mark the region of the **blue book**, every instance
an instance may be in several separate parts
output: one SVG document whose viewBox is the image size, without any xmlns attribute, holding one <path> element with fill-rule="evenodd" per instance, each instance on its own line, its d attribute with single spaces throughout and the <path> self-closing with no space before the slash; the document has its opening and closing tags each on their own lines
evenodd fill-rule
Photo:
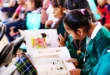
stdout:
<svg viewBox="0 0 110 75">
<path fill-rule="evenodd" d="M 33 30 L 41 28 L 40 27 L 41 18 L 41 14 L 32 13 L 28 13 L 27 16 L 26 22 L 26 26 L 28 30 Z"/>
</svg>

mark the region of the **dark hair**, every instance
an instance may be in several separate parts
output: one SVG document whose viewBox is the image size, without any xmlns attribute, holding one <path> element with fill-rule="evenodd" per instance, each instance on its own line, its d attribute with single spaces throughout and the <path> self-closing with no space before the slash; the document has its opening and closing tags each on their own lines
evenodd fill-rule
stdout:
<svg viewBox="0 0 110 75">
<path fill-rule="evenodd" d="M 77 9 L 88 8 L 89 10 L 89 6 L 87 0 L 67 0 L 66 5 L 66 9 L 73 10 L 73 9 Z"/>
<path fill-rule="evenodd" d="M 77 10 L 73 10 L 68 13 L 64 18 L 64 23 L 71 29 L 76 32 L 78 28 L 84 27 L 86 32 L 88 32 L 89 28 L 90 28 L 90 24 L 91 16 L 88 10 L 84 9 L 78 10 L 80 9 L 75 9 Z"/>
<path fill-rule="evenodd" d="M 65 7 L 66 0 L 51 0 L 51 3 L 54 8 L 60 7 L 61 5 L 62 8 L 66 8 Z M 53 28 L 58 28 L 59 25 L 62 21 L 65 15 L 65 14 L 66 13 L 62 12 L 63 13 L 63 17 L 57 22 L 55 24 Z"/>
<path fill-rule="evenodd" d="M 66 3 L 66 0 L 52 0 L 51 3 L 54 8 L 61 6 L 61 7 L 65 7 Z"/>
<path fill-rule="evenodd" d="M 38 7 L 42 7 L 42 0 L 29 0 L 35 4 L 35 9 L 40 8 Z"/>
</svg>

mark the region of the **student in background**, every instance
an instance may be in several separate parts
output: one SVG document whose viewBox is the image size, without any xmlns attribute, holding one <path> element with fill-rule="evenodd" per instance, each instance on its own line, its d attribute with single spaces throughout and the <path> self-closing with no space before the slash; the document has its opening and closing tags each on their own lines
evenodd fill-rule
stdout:
<svg viewBox="0 0 110 75">
<path fill-rule="evenodd" d="M 54 17 L 53 12 L 53 8 L 51 2 L 53 0 L 43 0 L 43 5 L 41 15 L 41 26 L 45 28 L 51 28 L 51 26 L 52 24 L 57 22 L 58 20 L 58 19 Z"/>
<path fill-rule="evenodd" d="M 31 13 L 35 13 L 38 14 L 36 13 L 40 14 L 41 13 L 42 5 L 42 0 L 27 0 L 27 3 L 29 11 L 33 12 Z"/>
<path fill-rule="evenodd" d="M 25 21 L 24 22 L 23 29 L 27 29 L 26 22 L 27 14 L 30 13 L 41 14 L 42 6 L 42 0 L 27 0 L 26 5 L 27 3 L 28 8 L 28 12 L 26 14 Z M 19 29 L 20 33 L 21 32 L 23 31 Z"/>
<path fill-rule="evenodd" d="M 2 9 L 0 9 L 1 11 L 2 18 L 1 19 L 2 21 L 6 19 L 11 17 L 15 11 L 18 5 L 16 0 L 9 0 L 9 2 L 5 2 L 5 1 L 6 0 L 2 1 L 2 4 L 0 8 Z"/>
<path fill-rule="evenodd" d="M 97 6 L 97 11 L 100 15 L 102 18 L 105 12 L 105 5 L 107 4 L 107 0 L 97 0 L 98 5 Z"/>
<path fill-rule="evenodd" d="M 89 6 L 87 0 L 67 0 L 66 4 L 66 8 L 70 10 L 77 9 L 83 9 L 84 8 L 89 9 Z"/>
<path fill-rule="evenodd" d="M 14 40 L 10 35 L 10 28 L 15 27 L 13 28 L 17 28 L 15 29 L 16 33 L 18 30 L 16 29 L 22 29 L 22 25 L 24 24 L 24 20 L 25 16 L 24 18 L 26 12 L 27 12 L 28 9 L 26 3 L 25 5 L 25 0 L 19 0 L 17 1 L 19 5 L 16 10 L 11 19 L 10 19 L 6 22 L 2 22 L 5 23 L 6 27 L 7 27 L 6 32 L 6 37 L 7 37 L 9 42 L 12 42 Z"/>
<path fill-rule="evenodd" d="M 16 10 L 11 19 L 11 21 L 16 20 L 14 19 L 22 19 L 24 17 L 20 14 L 25 14 L 28 9 L 26 4 L 25 1 L 26 0 L 19 0 L 17 1 L 19 5 Z M 17 18 L 17 17 L 18 17 L 19 18 Z"/>
<path fill-rule="evenodd" d="M 108 30 L 106 28 L 102 27 L 102 25 L 101 24 L 96 22 L 97 23 L 93 23 L 89 18 L 91 17 L 89 15 L 87 18 L 86 14 L 89 13 L 88 11 L 83 9 L 84 10 L 74 10 L 69 12 L 64 18 L 64 27 L 67 32 L 75 39 L 77 39 L 81 40 L 85 38 L 86 37 L 87 37 L 91 38 L 88 44 L 84 53 L 84 60 L 85 62 L 82 68 L 80 69 L 75 69 L 70 71 L 70 74 L 73 75 L 88 75 L 90 72 L 94 67 L 102 56 L 104 54 L 102 53 L 106 51 L 105 50 L 110 44 L 110 34 Z M 72 59 L 72 57 L 69 61 L 68 59 L 68 62 L 73 62 L 73 63 L 78 65 L 80 62 L 79 63 L 77 59 Z"/>
<path fill-rule="evenodd" d="M 8 0 L 8 2 L 4 0 L 2 2 L 2 6 L 0 7 L 14 7 L 16 3 L 16 0 Z"/>
<path fill-rule="evenodd" d="M 85 8 L 89 9 L 89 6 L 87 1 L 85 0 L 66 0 L 65 4 L 66 12 L 69 12 L 69 10 L 78 9 Z M 46 21 L 45 25 L 47 29 L 48 28 L 51 28 L 51 25 L 59 20 L 55 19 L 55 22 L 54 20 L 50 20 Z M 50 2 L 51 4 L 51 1 Z"/>
<path fill-rule="evenodd" d="M 105 11 L 104 16 L 102 20 L 102 24 L 109 30 L 110 30 L 110 0 L 107 0 L 107 5 L 105 7 Z"/>
<path fill-rule="evenodd" d="M 60 35 L 64 36 L 65 30 L 63 24 L 63 19 L 65 15 L 64 10 L 65 12 L 65 0 L 52 0 L 52 4 L 54 17 L 59 19 L 59 21 L 55 23 L 56 24 L 52 27 L 55 29 L 57 29 L 58 34 L 62 34 Z"/>
</svg>

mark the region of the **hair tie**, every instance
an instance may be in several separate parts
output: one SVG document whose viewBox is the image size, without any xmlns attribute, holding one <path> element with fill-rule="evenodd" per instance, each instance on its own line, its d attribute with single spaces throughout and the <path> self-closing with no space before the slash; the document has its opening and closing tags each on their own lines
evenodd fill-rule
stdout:
<svg viewBox="0 0 110 75">
<path fill-rule="evenodd" d="M 85 13 L 85 11 L 84 13 L 85 9 L 81 9 L 81 12 L 84 16 Z"/>
</svg>

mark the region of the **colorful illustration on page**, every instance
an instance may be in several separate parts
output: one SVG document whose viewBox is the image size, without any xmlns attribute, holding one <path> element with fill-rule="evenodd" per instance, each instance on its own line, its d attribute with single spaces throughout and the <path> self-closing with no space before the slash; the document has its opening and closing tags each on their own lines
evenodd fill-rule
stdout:
<svg viewBox="0 0 110 75">
<path fill-rule="evenodd" d="M 32 37 L 31 40 L 32 44 L 32 48 L 39 48 L 37 49 L 43 48 L 47 48 L 51 46 L 51 45 L 48 40 L 49 38 L 49 36 L 45 33 L 41 33 L 41 36 L 36 37 Z"/>
</svg>

